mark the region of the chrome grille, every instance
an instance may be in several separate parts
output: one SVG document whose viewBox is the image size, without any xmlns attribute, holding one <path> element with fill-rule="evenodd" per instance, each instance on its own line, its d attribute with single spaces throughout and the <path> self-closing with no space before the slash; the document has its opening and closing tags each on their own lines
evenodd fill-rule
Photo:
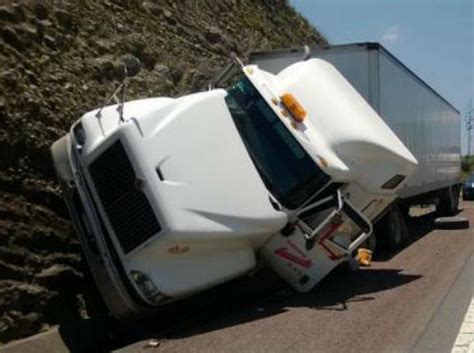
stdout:
<svg viewBox="0 0 474 353">
<path fill-rule="evenodd" d="M 103 208 L 113 229 L 115 235 L 124 253 L 128 253 L 160 231 L 161 227 L 154 213 L 148 200 L 141 190 L 139 190 L 135 173 L 121 142 L 117 141 L 90 164 L 89 171 Z"/>
</svg>

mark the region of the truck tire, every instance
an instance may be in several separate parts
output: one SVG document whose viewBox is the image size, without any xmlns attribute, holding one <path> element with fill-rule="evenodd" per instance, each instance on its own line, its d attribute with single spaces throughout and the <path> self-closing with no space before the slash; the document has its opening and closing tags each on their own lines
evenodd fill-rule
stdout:
<svg viewBox="0 0 474 353">
<path fill-rule="evenodd" d="M 376 230 L 378 245 L 380 242 L 381 248 L 393 251 L 400 248 L 404 240 L 407 236 L 407 228 L 406 224 L 405 215 L 402 213 L 398 204 L 394 204 L 387 213 L 376 225 Z"/>
<path fill-rule="evenodd" d="M 440 214 L 448 216 L 452 215 L 457 211 L 459 203 L 459 195 L 456 190 L 458 189 L 454 186 L 450 186 L 450 187 L 443 189 L 439 198 L 439 202 L 437 206 L 437 210 Z"/>
<path fill-rule="evenodd" d="M 364 242 L 360 247 L 360 248 L 364 248 L 372 251 L 374 253 L 377 245 L 376 235 L 374 231 Z"/>
<path fill-rule="evenodd" d="M 387 226 L 388 234 L 388 245 L 390 250 L 396 250 L 401 247 L 402 243 L 406 236 L 406 226 L 405 219 L 398 206 L 392 207 L 388 214 L 388 228 Z"/>
<path fill-rule="evenodd" d="M 453 188 L 454 206 L 454 212 L 458 211 L 459 207 L 460 195 L 460 188 L 458 186 L 454 186 Z"/>
</svg>

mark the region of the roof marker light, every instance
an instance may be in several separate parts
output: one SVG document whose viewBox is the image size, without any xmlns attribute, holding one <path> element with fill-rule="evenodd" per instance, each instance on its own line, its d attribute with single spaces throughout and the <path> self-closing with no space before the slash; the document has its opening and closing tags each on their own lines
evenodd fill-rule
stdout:
<svg viewBox="0 0 474 353">
<path fill-rule="evenodd" d="M 304 120 L 307 114 L 305 110 L 295 97 L 290 93 L 284 93 L 280 98 L 282 102 L 282 103 L 285 107 L 291 114 L 296 121 L 301 122 Z"/>
<path fill-rule="evenodd" d="M 328 167 L 328 163 L 326 159 L 320 156 L 317 156 L 318 159 L 320 163 L 320 166 L 326 168 Z"/>
</svg>

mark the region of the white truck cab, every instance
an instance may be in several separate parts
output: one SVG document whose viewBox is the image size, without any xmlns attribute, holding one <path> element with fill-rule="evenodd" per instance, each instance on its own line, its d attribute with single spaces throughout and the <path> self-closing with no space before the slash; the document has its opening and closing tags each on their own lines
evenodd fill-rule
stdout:
<svg viewBox="0 0 474 353">
<path fill-rule="evenodd" d="M 186 297 L 246 273 L 256 267 L 257 255 L 298 291 L 307 291 L 339 263 L 351 257 L 353 252 L 371 233 L 373 219 L 389 205 L 398 189 L 418 164 L 411 153 L 366 102 L 332 65 L 320 59 L 310 59 L 290 66 L 275 76 L 252 65 L 243 67 L 241 79 L 227 90 L 215 89 L 178 98 L 154 98 L 127 102 L 122 107 L 114 105 L 87 113 L 73 125 L 70 132 L 52 146 L 53 159 L 68 207 L 96 282 L 112 314 L 120 318 L 144 316 L 168 301 Z"/>
</svg>

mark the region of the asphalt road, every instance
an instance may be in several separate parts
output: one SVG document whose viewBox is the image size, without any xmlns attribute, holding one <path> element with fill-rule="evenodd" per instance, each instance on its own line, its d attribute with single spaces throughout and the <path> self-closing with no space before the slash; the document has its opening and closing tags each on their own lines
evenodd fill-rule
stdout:
<svg viewBox="0 0 474 353">
<path fill-rule="evenodd" d="M 253 277 L 240 279 L 165 309 L 160 315 L 143 322 L 125 324 L 98 317 L 58 328 L 61 339 L 70 350 L 91 352 L 116 350 L 122 352 L 212 352 L 386 352 L 437 353 L 450 352 L 474 290 L 474 202 L 464 202 L 460 214 L 471 220 L 471 228 L 463 230 L 435 230 L 433 224 L 436 215 L 428 214 L 413 218 L 409 225 L 410 238 L 399 252 L 382 254 L 371 267 L 354 272 L 340 269 L 333 272 L 308 294 L 294 294 L 277 278 L 268 273 L 259 272 Z"/>
<path fill-rule="evenodd" d="M 395 254 L 385 254 L 369 268 L 357 272 L 337 271 L 329 276 L 309 294 L 297 295 L 284 288 L 270 290 L 277 282 L 262 284 L 251 280 L 233 284 L 228 288 L 220 288 L 215 295 L 223 294 L 230 289 L 232 293 L 231 297 L 214 305 L 211 300 L 187 318 L 182 312 L 177 314 L 178 319 L 169 326 L 164 326 L 157 317 L 157 330 L 153 333 L 153 323 L 146 323 L 147 333 L 137 342 L 122 348 L 120 352 L 358 352 L 449 352 L 452 346 L 473 293 L 474 279 L 474 232 L 472 228 L 465 230 L 435 230 L 432 225 L 433 215 L 429 214 L 412 219 L 410 229 L 411 237 L 404 248 Z M 474 203 L 464 202 L 460 215 L 468 217 L 474 225 Z M 251 297 L 253 289 L 248 287 L 267 287 L 255 289 L 256 298 Z"/>
<path fill-rule="evenodd" d="M 465 209 L 459 214 L 470 219 L 473 224 L 469 230 L 435 230 L 433 226 L 435 214 L 425 214 L 427 210 L 420 209 L 412 210 L 417 216 L 411 220 L 409 228 L 411 237 L 399 252 L 382 254 L 372 267 L 355 272 L 342 269 L 334 271 L 311 292 L 304 295 L 295 294 L 280 280 L 269 272 L 259 271 L 253 276 L 239 279 L 184 301 L 165 307 L 160 315 L 141 322 L 121 323 L 101 314 L 90 319 L 63 324 L 51 331 L 0 348 L 1 352 L 99 352 L 116 350 L 122 352 L 336 352 L 408 352 L 412 353 L 435 352 L 450 352 L 474 291 L 474 202 L 467 202 L 460 206 Z"/>
</svg>

